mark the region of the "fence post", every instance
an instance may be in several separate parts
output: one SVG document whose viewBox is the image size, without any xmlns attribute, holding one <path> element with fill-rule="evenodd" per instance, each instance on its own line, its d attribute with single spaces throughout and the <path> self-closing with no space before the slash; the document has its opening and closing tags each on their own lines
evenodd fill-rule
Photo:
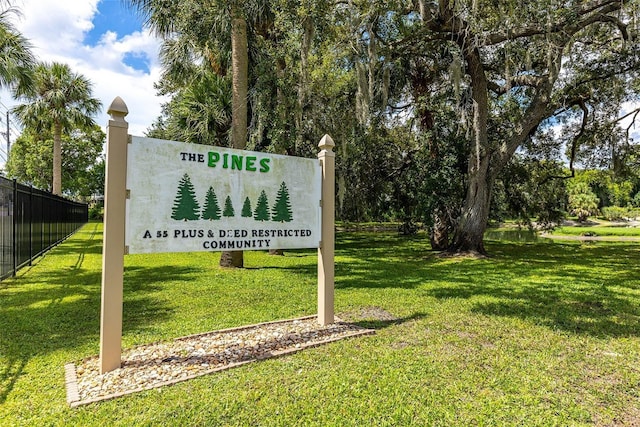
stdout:
<svg viewBox="0 0 640 427">
<path fill-rule="evenodd" d="M 17 181 L 15 178 L 13 181 L 13 190 L 12 213 L 13 218 L 12 225 L 12 244 L 13 264 L 12 268 L 14 277 L 16 276 L 17 268 L 17 256 L 18 258 L 17 249 L 17 241 L 16 237 L 17 229 L 17 217 L 16 213 L 17 203 Z"/>
<path fill-rule="evenodd" d="M 29 218 L 29 266 L 31 266 L 34 257 L 33 252 L 33 219 L 34 215 L 33 196 L 33 187 L 34 186 L 30 185 L 29 198 L 29 213 L 30 211 Z"/>
<path fill-rule="evenodd" d="M 322 325 L 327 325 L 334 322 L 334 249 L 335 231 L 334 227 L 335 213 L 335 154 L 332 150 L 335 144 L 330 135 L 324 135 L 319 144 L 320 151 L 318 155 L 322 169 L 322 193 L 321 240 L 318 250 L 318 322 Z"/>
<path fill-rule="evenodd" d="M 111 116 L 107 128 L 105 188 L 104 229 L 102 277 L 101 314 L 100 345 L 100 372 L 104 373 L 119 368 L 121 364 L 122 311 L 123 299 L 123 283 L 125 232 L 126 194 L 126 174 L 128 131 L 128 124 L 124 118 L 128 113 L 127 106 L 120 97 L 116 97 L 110 106 L 108 112 Z"/>
</svg>

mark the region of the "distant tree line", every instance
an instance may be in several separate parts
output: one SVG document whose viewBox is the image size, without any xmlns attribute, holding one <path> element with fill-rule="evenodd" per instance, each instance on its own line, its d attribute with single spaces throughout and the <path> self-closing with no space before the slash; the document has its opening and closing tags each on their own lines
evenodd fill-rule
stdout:
<svg viewBox="0 0 640 427">
<path fill-rule="evenodd" d="M 610 171 L 613 185 L 629 187 L 632 201 L 640 188 L 632 169 L 639 152 L 629 130 L 639 110 L 629 109 L 639 90 L 638 2 L 624 1 L 587 2 L 546 0 L 498 3 L 486 0 L 416 0 L 355 2 L 263 0 L 201 2 L 194 0 L 156 2 L 129 0 L 163 39 L 161 55 L 163 74 L 157 88 L 170 98 L 149 135 L 206 144 L 234 145 L 238 143 L 232 112 L 241 111 L 234 106 L 238 78 L 246 83 L 246 147 L 302 156 L 315 156 L 317 140 L 326 132 L 337 142 L 337 218 L 345 221 L 400 220 L 409 233 L 419 221 L 429 229 L 432 247 L 453 252 L 484 253 L 483 235 L 489 221 L 512 217 L 549 224 L 572 211 L 577 200 L 572 182 L 579 181 L 580 170 Z M 594 184 L 588 186 L 598 197 L 598 208 L 619 202 L 614 190 L 604 199 Z M 246 56 L 238 63 L 239 45 L 247 45 Z"/>
<path fill-rule="evenodd" d="M 161 116 L 149 129 L 148 136 L 309 157 L 315 157 L 319 138 L 329 132 L 337 144 L 337 218 L 346 221 L 399 220 L 410 233 L 418 222 L 428 227 L 432 247 L 456 253 L 485 253 L 483 234 L 490 221 L 511 218 L 551 225 L 565 214 L 582 218 L 635 206 L 638 198 L 638 148 L 633 127 L 640 110 L 633 106 L 640 90 L 640 57 L 638 3 L 626 0 L 597 2 L 544 0 L 496 3 L 488 0 L 416 0 L 355 2 L 266 0 L 224 1 L 170 0 L 164 1 L 128 0 L 161 39 L 162 78 L 156 83 L 159 93 L 168 97 Z M 52 141 L 52 188 L 71 189 L 57 165 L 65 146 L 60 142 L 91 130 L 83 120 L 98 108 L 90 95 L 90 85 L 64 67 L 45 63 L 38 73 L 18 71 L 38 68 L 25 40 L 23 52 L 2 82 L 25 100 L 23 111 L 15 111 L 32 134 L 30 148 Z M 72 102 L 62 108 L 39 109 L 52 88 L 77 87 L 62 98 Z M 36 167 L 26 166 L 9 170 L 35 171 Z"/>
</svg>

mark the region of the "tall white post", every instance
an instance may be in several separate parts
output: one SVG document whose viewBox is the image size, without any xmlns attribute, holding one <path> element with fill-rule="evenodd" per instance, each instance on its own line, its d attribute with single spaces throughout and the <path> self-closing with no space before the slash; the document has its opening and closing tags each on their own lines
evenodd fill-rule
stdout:
<svg viewBox="0 0 640 427">
<path fill-rule="evenodd" d="M 332 150 L 336 144 L 329 135 L 324 135 L 319 144 L 320 151 L 318 155 L 322 169 L 322 209 L 321 240 L 318 252 L 318 321 L 322 326 L 334 323 L 334 252 L 335 230 L 334 226 L 335 218 L 335 154 Z"/>
<path fill-rule="evenodd" d="M 111 116 L 107 128 L 104 223 L 101 310 L 100 347 L 100 372 L 104 373 L 119 368 L 121 364 L 122 313 L 123 301 L 123 281 L 125 237 L 126 191 L 126 175 L 128 132 L 128 124 L 124 118 L 128 113 L 127 106 L 120 97 L 116 97 L 109 108 L 108 112 Z"/>
</svg>

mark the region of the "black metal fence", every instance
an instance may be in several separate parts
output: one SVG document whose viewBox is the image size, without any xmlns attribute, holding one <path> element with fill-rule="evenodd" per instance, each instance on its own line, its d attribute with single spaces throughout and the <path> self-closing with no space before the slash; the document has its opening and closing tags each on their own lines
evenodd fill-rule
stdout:
<svg viewBox="0 0 640 427">
<path fill-rule="evenodd" d="M 86 204 L 74 202 L 41 190 L 20 184 L 15 181 L 0 176 L 0 280 L 15 274 L 18 269 L 32 262 L 36 258 L 72 234 L 88 221 L 88 208 Z"/>
</svg>

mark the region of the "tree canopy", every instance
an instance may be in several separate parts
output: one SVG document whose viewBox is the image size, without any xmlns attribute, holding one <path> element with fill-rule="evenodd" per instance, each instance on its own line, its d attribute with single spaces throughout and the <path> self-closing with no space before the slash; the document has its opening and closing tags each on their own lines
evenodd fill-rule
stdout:
<svg viewBox="0 0 640 427">
<path fill-rule="evenodd" d="M 231 24 L 234 17 L 245 21 L 248 47 L 247 94 L 248 148 L 314 157 L 316 143 L 323 134 L 330 133 L 337 142 L 337 218 L 352 220 L 399 219 L 408 224 L 419 220 L 430 226 L 433 247 L 457 252 L 484 253 L 483 234 L 490 218 L 501 215 L 538 216 L 543 221 L 555 221 L 567 208 L 563 183 L 581 167 L 608 167 L 616 173 L 616 203 L 629 203 L 639 190 L 632 166 L 639 156 L 630 125 L 637 117 L 639 54 L 637 13 L 639 2 L 630 0 L 558 1 L 419 0 L 333 2 L 328 0 L 292 2 L 286 0 L 237 2 L 149 1 L 130 1 L 155 13 L 147 15 L 153 27 L 165 35 L 162 51 L 164 71 L 159 90 L 173 96 L 151 132 L 183 134 L 188 141 L 228 145 L 233 120 Z M 631 189 L 619 183 L 624 179 L 632 182 Z"/>
<path fill-rule="evenodd" d="M 20 11 L 8 1 L 2 1 L 0 4 L 0 87 L 18 88 L 31 88 L 33 83 L 32 78 L 32 70 L 36 61 L 31 49 L 32 47 L 29 41 L 21 34 L 16 29 L 11 21 L 12 16 L 20 15 Z"/>
<path fill-rule="evenodd" d="M 99 126 L 95 125 L 84 131 L 77 130 L 62 136 L 62 174 L 64 186 L 61 191 L 64 195 L 87 200 L 93 195 L 104 193 L 104 158 L 102 153 L 106 136 Z M 21 182 L 33 185 L 38 188 L 50 191 L 52 182 L 53 138 L 50 131 L 38 133 L 27 128 L 23 132 L 12 145 L 11 154 L 6 165 L 7 174 Z"/>
<path fill-rule="evenodd" d="M 94 126 L 95 122 L 92 116 L 100 110 L 101 104 L 99 100 L 92 97 L 92 86 L 90 81 L 83 76 L 72 71 L 67 64 L 55 63 L 42 63 L 36 66 L 34 73 L 33 87 L 19 87 L 15 92 L 24 103 L 14 108 L 15 115 L 24 127 L 32 129 L 37 133 L 50 132 L 53 138 L 52 182 L 51 189 L 54 194 L 62 195 L 62 136 L 64 132 L 70 133 L 78 129 L 88 129 Z"/>
</svg>

